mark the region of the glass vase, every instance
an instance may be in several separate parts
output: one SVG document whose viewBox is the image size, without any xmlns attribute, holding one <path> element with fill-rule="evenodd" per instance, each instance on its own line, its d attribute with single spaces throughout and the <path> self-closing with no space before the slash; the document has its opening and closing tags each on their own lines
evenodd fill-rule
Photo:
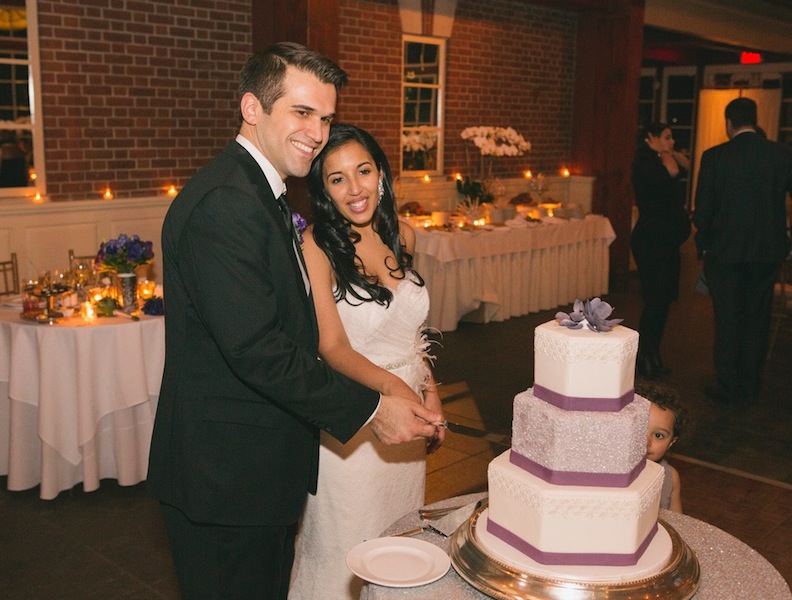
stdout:
<svg viewBox="0 0 792 600">
<path fill-rule="evenodd" d="M 117 273 L 118 291 L 118 301 L 121 306 L 122 311 L 129 314 L 137 310 L 137 277 L 135 273 Z"/>
</svg>

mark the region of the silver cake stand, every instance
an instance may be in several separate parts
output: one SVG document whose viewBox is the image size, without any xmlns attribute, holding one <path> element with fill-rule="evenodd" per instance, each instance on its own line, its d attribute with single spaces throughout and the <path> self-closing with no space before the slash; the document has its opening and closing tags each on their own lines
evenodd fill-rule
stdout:
<svg viewBox="0 0 792 600">
<path fill-rule="evenodd" d="M 564 580 L 531 573 L 506 563 L 492 555 L 476 538 L 475 531 L 478 520 L 488 505 L 484 505 L 475 511 L 469 520 L 457 529 L 451 540 L 450 556 L 452 565 L 462 578 L 479 591 L 493 598 L 507 600 L 623 600 L 638 598 L 651 598 L 655 600 L 686 600 L 692 597 L 698 588 L 700 577 L 700 566 L 694 553 L 672 526 L 660 519 L 660 525 L 666 529 L 671 539 L 672 549 L 667 564 L 653 575 L 632 581 L 609 583 Z"/>
</svg>

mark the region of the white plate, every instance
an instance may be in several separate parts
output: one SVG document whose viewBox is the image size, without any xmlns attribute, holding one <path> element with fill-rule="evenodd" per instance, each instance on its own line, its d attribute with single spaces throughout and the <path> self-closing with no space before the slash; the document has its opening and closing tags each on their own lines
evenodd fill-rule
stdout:
<svg viewBox="0 0 792 600">
<path fill-rule="evenodd" d="M 382 537 L 363 542 L 352 548 L 346 558 L 347 565 L 354 574 L 369 582 L 388 587 L 410 587 L 428 584 L 442 578 L 450 567 L 450 558 L 443 550 L 428 542 L 406 537 Z"/>
</svg>

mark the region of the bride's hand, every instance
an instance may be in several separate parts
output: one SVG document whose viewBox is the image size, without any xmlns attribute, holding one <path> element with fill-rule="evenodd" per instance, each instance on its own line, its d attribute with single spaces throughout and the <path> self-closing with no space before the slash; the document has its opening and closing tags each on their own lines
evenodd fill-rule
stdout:
<svg viewBox="0 0 792 600">
<path fill-rule="evenodd" d="M 424 390 L 424 406 L 433 412 L 443 415 L 442 404 L 437 388 L 436 384 L 432 383 Z M 427 441 L 427 454 L 431 454 L 437 451 L 444 442 L 447 430 L 443 427 L 437 427 L 434 435 Z"/>
</svg>

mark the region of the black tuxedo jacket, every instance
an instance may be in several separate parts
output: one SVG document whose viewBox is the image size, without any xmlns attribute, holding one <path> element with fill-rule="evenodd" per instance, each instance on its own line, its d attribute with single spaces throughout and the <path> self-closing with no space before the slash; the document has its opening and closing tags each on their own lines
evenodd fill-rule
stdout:
<svg viewBox="0 0 792 600">
<path fill-rule="evenodd" d="M 312 300 L 307 294 L 288 230 L 267 180 L 257 163 L 241 145 L 234 141 L 189 181 L 167 212 L 162 233 L 165 307 L 166 359 L 150 454 L 148 486 L 155 497 L 180 509 L 194 521 L 224 525 L 281 525 L 296 522 L 308 491 L 315 491 L 318 455 L 318 427 L 345 442 L 364 424 L 376 408 L 380 395 L 336 373 L 317 358 L 318 331 Z"/>
<path fill-rule="evenodd" d="M 792 148 L 763 138 L 753 132 L 743 132 L 727 142 L 707 150 L 702 156 L 696 191 L 694 221 L 697 229 L 696 242 L 699 251 L 706 251 L 708 260 L 723 263 L 736 263 L 781 262 L 789 254 L 790 242 L 787 230 L 785 200 L 787 192 L 792 192 Z"/>
</svg>

